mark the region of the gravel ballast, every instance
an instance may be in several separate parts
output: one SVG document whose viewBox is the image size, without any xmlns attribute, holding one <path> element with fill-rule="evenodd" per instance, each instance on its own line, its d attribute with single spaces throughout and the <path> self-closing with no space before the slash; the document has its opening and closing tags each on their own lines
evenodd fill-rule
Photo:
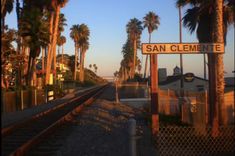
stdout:
<svg viewBox="0 0 235 156">
<path fill-rule="evenodd" d="M 63 146 L 61 148 L 57 153 L 61 153 L 58 155 L 81 156 L 129 156 L 129 144 L 128 121 L 129 119 L 134 118 L 137 124 L 136 129 L 138 138 L 137 141 L 137 156 L 153 156 L 158 154 L 151 142 L 151 135 L 150 130 L 147 126 L 142 113 L 142 110 L 120 103 L 115 103 L 114 98 L 115 92 L 115 88 L 112 86 L 105 90 L 103 94 L 91 105 L 83 110 L 73 121 L 73 129 L 65 141 Z"/>
</svg>

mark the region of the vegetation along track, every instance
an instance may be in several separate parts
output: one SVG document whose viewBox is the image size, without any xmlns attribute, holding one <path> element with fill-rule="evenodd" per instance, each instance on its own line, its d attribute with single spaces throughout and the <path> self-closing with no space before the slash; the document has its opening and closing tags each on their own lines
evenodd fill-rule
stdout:
<svg viewBox="0 0 235 156">
<path fill-rule="evenodd" d="M 23 155 L 36 144 L 37 144 L 41 141 L 58 126 L 62 124 L 66 121 L 71 119 L 71 117 L 82 109 L 86 105 L 91 103 L 104 89 L 108 85 L 103 85 L 90 90 L 86 91 L 81 95 L 72 99 L 65 103 L 60 105 L 59 107 L 53 108 L 44 112 L 34 116 L 27 122 L 23 123 L 19 126 L 20 125 L 13 125 L 8 128 L 4 128 L 8 130 L 2 130 L 2 156 L 6 156 L 10 155 L 12 156 L 17 155 Z"/>
</svg>

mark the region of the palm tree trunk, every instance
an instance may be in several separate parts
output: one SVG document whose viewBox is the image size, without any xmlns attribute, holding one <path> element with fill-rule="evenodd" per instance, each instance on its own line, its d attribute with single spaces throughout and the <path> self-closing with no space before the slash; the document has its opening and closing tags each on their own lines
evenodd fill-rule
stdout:
<svg viewBox="0 0 235 156">
<path fill-rule="evenodd" d="M 5 27 L 4 29 L 5 25 L 5 17 L 2 17 L 1 22 L 1 29 L 2 35 L 5 31 Z"/>
<path fill-rule="evenodd" d="M 28 58 L 28 63 L 27 76 L 27 86 L 30 86 L 30 74 L 32 63 L 32 59 L 30 54 Z"/>
<path fill-rule="evenodd" d="M 42 75 L 42 81 L 43 81 L 42 85 L 44 85 L 45 77 L 44 78 L 45 64 L 45 60 L 44 62 L 45 58 L 45 49 L 46 48 L 42 47 L 42 73 L 43 77 Z"/>
<path fill-rule="evenodd" d="M 45 67 L 45 61 L 44 63 L 45 55 L 45 50 L 42 46 L 42 70 L 44 73 Z"/>
<path fill-rule="evenodd" d="M 49 84 L 49 80 L 51 71 L 51 59 L 52 55 L 51 57 L 52 53 L 51 55 L 52 51 L 51 53 L 52 44 L 51 46 L 52 41 L 53 25 L 54 16 L 54 12 L 51 12 L 50 19 L 50 27 L 49 31 L 50 35 L 50 42 L 48 46 L 47 60 L 46 69 L 46 79 L 45 81 L 46 85 Z"/>
<path fill-rule="evenodd" d="M 146 77 L 147 70 L 148 62 L 148 55 L 146 55 L 145 65 L 144 76 L 144 80 Z M 151 33 L 149 33 L 149 43 L 151 43 Z"/>
<path fill-rule="evenodd" d="M 3 14 L 4 9 L 6 6 L 5 7 L 6 3 L 6 0 L 1 0 L 1 14 Z"/>
<path fill-rule="evenodd" d="M 52 41 L 53 45 L 52 43 L 53 48 L 52 48 L 54 56 L 54 70 L 55 74 L 54 79 L 56 83 L 56 75 L 57 77 L 56 68 L 56 49 L 57 39 L 58 27 L 59 23 L 60 9 L 60 5 L 58 5 L 56 9 L 55 24 L 55 26 L 53 34 L 53 43 Z"/>
<path fill-rule="evenodd" d="M 84 53 L 83 49 L 81 49 L 80 54 L 80 78 L 79 78 L 81 82 L 84 82 L 84 66 L 85 52 Z"/>
<path fill-rule="evenodd" d="M 64 51 L 64 47 L 62 43 L 62 60 L 61 65 L 62 63 L 62 71 L 63 69 L 63 59 Z"/>
<path fill-rule="evenodd" d="M 82 55 L 81 58 L 82 56 L 81 64 L 82 62 L 81 67 L 82 67 L 81 74 L 82 75 L 81 78 L 81 82 L 84 82 L 84 66 L 85 56 L 85 52 L 82 52 L 81 55 Z M 95 69 L 95 72 L 97 72 L 97 69 Z"/>
<path fill-rule="evenodd" d="M 46 84 L 47 83 L 48 85 L 49 81 L 50 73 L 51 69 L 52 59 L 54 55 L 54 69 L 56 73 L 56 62 L 55 64 L 56 60 L 56 46 L 57 36 L 58 28 L 59 18 L 60 10 L 60 6 L 57 6 L 56 11 L 55 18 L 54 29 L 52 35 L 53 35 L 52 37 L 52 41 L 51 48 L 49 45 L 48 56 L 49 54 L 49 59 L 47 63 L 48 67 L 47 65 L 47 70 L 48 70 L 46 78 L 47 80 Z M 52 13 L 51 19 L 49 20 L 52 20 L 54 19 L 54 13 Z M 52 22 L 54 21 L 50 21 L 50 23 L 51 24 L 51 22 L 54 23 Z M 55 77 L 56 79 L 56 75 L 55 73 Z M 54 26 L 52 25 L 51 25 L 49 26 Z"/>
<path fill-rule="evenodd" d="M 215 97 L 215 103 L 213 104 L 211 103 L 212 110 L 211 108 L 212 114 L 212 136 L 216 137 L 217 135 L 218 137 L 219 129 L 219 125 L 220 123 L 219 118 L 220 114 L 219 113 L 219 107 L 223 106 L 224 104 L 224 73 L 223 58 L 223 54 L 214 54 L 214 64 L 213 64 L 215 71 L 215 84 L 213 84 L 214 90 L 216 91 L 215 94 L 214 99 Z M 215 13 L 213 26 L 214 32 L 214 42 L 217 43 L 223 43 L 224 41 L 223 35 L 224 37 L 223 30 L 223 0 L 216 0 L 214 4 L 215 6 Z"/>
<path fill-rule="evenodd" d="M 134 41 L 133 45 L 134 43 L 133 48 L 134 52 L 133 61 L 133 65 L 132 78 L 134 78 L 136 65 L 136 61 L 137 49 L 137 40 L 135 37 Z"/>
<path fill-rule="evenodd" d="M 54 85 L 56 82 L 56 78 L 57 74 L 56 73 L 56 47 L 55 45 L 53 52 L 53 69 L 54 73 L 53 71 L 54 75 L 53 77 L 54 81 Z"/>
<path fill-rule="evenodd" d="M 76 81 L 76 77 L 77 65 L 77 52 L 78 50 L 76 42 L 75 44 L 75 57 L 74 62 L 75 60 L 74 65 L 74 81 Z"/>
<path fill-rule="evenodd" d="M 19 0 L 16 0 L 16 9 L 17 21 L 17 25 L 19 31 L 20 14 L 20 5 Z M 17 35 L 17 53 L 20 54 L 20 51 L 22 47 L 21 46 L 22 40 L 23 40 L 21 36 L 19 35 Z"/>
<path fill-rule="evenodd" d="M 36 60 L 34 57 L 33 61 L 32 74 L 33 86 L 36 87 L 37 87 L 37 80 L 36 67 Z"/>
<path fill-rule="evenodd" d="M 60 55 L 60 46 L 57 46 L 57 55 Z"/>
</svg>

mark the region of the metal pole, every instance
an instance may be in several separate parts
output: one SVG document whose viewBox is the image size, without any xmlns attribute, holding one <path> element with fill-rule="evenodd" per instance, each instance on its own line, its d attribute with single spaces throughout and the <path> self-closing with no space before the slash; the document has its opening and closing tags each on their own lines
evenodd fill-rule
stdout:
<svg viewBox="0 0 235 156">
<path fill-rule="evenodd" d="M 181 44 L 182 42 L 182 24 L 181 19 L 182 21 L 181 12 L 181 7 L 179 7 L 179 39 Z M 181 76 L 181 91 L 184 87 L 183 74 L 183 57 L 181 53 L 180 55 L 180 62 Z"/>
<path fill-rule="evenodd" d="M 204 79 L 206 79 L 206 54 L 203 54 L 204 62 Z"/>
</svg>

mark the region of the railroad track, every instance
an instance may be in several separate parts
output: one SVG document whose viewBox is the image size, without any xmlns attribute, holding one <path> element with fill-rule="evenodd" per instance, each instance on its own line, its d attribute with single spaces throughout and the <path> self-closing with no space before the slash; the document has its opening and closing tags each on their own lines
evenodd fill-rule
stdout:
<svg viewBox="0 0 235 156">
<path fill-rule="evenodd" d="M 45 140 L 45 137 L 52 133 L 59 126 L 71 120 L 73 116 L 80 112 L 84 106 L 91 104 L 98 95 L 104 90 L 107 85 L 103 85 L 93 89 L 86 91 L 77 97 L 69 100 L 69 101 L 52 108 L 48 110 L 35 115 L 28 120 L 23 123 L 12 125 L 8 127 L 2 129 L 2 146 L 1 144 L 2 150 L 1 155 L 4 156 L 9 156 L 7 155 L 14 156 L 25 155 L 31 148 L 38 144 L 43 140 Z"/>
</svg>

